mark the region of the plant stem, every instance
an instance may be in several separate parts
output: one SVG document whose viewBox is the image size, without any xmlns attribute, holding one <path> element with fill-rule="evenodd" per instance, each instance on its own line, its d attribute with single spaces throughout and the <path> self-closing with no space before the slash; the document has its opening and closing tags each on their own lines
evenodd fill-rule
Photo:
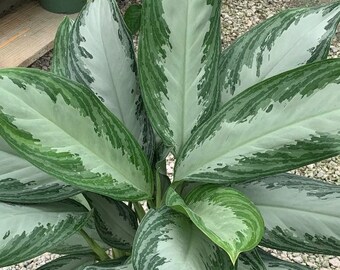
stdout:
<svg viewBox="0 0 340 270">
<path fill-rule="evenodd" d="M 106 253 L 91 237 L 82 229 L 79 232 L 84 238 L 96 255 L 98 255 L 98 256 L 101 262 L 102 261 L 109 260 L 110 258 Z"/>
<path fill-rule="evenodd" d="M 162 190 L 161 183 L 159 173 L 156 173 L 156 209 L 160 208 L 162 203 L 162 192 L 161 188 Z"/>
<path fill-rule="evenodd" d="M 133 205 L 137 214 L 139 221 L 141 221 L 145 215 L 145 212 L 143 208 L 140 204 L 139 202 L 133 202 Z"/>
</svg>

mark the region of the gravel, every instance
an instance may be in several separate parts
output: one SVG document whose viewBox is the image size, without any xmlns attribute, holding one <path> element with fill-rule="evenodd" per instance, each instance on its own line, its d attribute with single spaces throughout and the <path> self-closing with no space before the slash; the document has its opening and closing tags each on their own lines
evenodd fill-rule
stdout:
<svg viewBox="0 0 340 270">
<path fill-rule="evenodd" d="M 252 27 L 265 19 L 270 17 L 280 11 L 291 7 L 308 6 L 325 3 L 336 2 L 328 0 L 262 0 L 258 1 L 252 0 L 249 1 L 243 0 L 236 1 L 232 0 L 223 0 L 221 19 L 222 21 L 222 47 L 225 48 L 233 42 L 238 37 L 244 33 Z M 340 257 L 335 257 L 316 254 L 308 254 L 294 253 L 265 249 L 274 255 L 284 260 L 290 261 L 309 266 L 311 269 L 326 270 L 332 269 L 340 270 Z M 329 182 L 335 184 L 340 184 L 340 157 L 335 157 L 291 171 L 296 174 L 314 178 Z M 21 263 L 16 266 L 0 268 L 0 270 L 29 269 L 35 269 L 49 261 L 59 256 L 47 253 L 41 256 L 29 261 Z M 49 52 L 34 63 L 31 67 L 49 70 L 52 53 Z M 340 32 L 338 32 L 332 43 L 330 53 L 330 57 L 340 57 Z M 173 156 L 169 156 L 167 160 L 167 169 L 171 179 L 173 174 L 174 160 Z M 120 6 L 124 11 L 129 4 L 138 2 L 138 0 L 120 0 Z"/>
</svg>

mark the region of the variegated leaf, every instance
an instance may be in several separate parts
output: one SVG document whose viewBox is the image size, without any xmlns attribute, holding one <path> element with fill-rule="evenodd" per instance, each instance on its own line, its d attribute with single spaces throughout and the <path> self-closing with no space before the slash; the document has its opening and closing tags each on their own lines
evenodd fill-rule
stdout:
<svg viewBox="0 0 340 270">
<path fill-rule="evenodd" d="M 264 231 L 264 225 L 261 215 L 252 202 L 236 190 L 214 185 L 205 185 L 196 188 L 186 196 L 184 200 L 178 195 L 174 189 L 169 188 L 166 199 L 166 205 L 175 209 L 187 215 L 201 231 L 207 235 L 211 240 L 227 252 L 234 265 L 240 253 L 246 251 L 250 250 L 257 246 L 261 239 Z"/>
<path fill-rule="evenodd" d="M 188 141 L 177 160 L 175 170 L 175 181 L 183 180 L 192 181 L 218 183 L 237 182 L 286 171 L 336 155 L 340 152 L 340 60 L 327 60 L 304 66 L 276 76 L 252 87 L 236 96 L 222 107 L 220 111 L 199 127 L 197 131 Z"/>
<path fill-rule="evenodd" d="M 96 262 L 95 256 L 90 254 L 85 254 L 87 255 L 70 255 L 59 258 L 52 261 L 38 268 L 37 270 L 82 270 L 88 265 L 90 265 Z"/>
<path fill-rule="evenodd" d="M 139 200 L 150 197 L 152 193 L 152 173 L 148 161 L 139 145 L 126 129 L 87 88 L 63 78 L 36 70 L 28 69 L 2 69 L 0 73 L 0 135 L 26 159 L 39 168 L 71 184 L 87 190 L 124 200 Z"/>
<path fill-rule="evenodd" d="M 210 117 L 216 106 L 219 98 L 218 87 L 218 63 L 220 52 L 220 20 L 219 13 L 221 1 L 201 0 L 192 1 L 188 0 L 143 0 L 142 21 L 140 36 L 138 61 L 143 97 L 150 118 L 154 128 L 167 146 L 173 146 L 176 153 L 198 125 Z"/>
<path fill-rule="evenodd" d="M 58 202 L 51 204 L 38 204 L 30 206 L 10 204 L 0 202 L 0 267 L 15 264 L 42 254 L 59 242 L 73 234 L 81 228 L 86 222 L 91 214 L 82 206 L 69 199 L 68 201 Z"/>
<path fill-rule="evenodd" d="M 261 245 L 277 249 L 298 252 L 317 253 L 340 256 L 340 214 L 339 210 L 340 202 L 340 186 L 333 185 L 299 176 L 288 174 L 281 174 L 245 183 L 239 184 L 234 187 L 244 193 L 253 201 L 260 211 L 265 221 L 265 233 Z"/>
<path fill-rule="evenodd" d="M 0 201 L 23 203 L 42 203 L 58 201 L 68 198 L 80 192 L 80 190 L 69 185 L 45 173 L 31 164 L 23 158 L 14 150 L 0 137 Z"/>
<path fill-rule="evenodd" d="M 59 254 L 82 255 L 87 254 L 93 252 L 93 251 L 82 235 L 78 232 L 77 232 L 59 243 L 48 250 L 51 253 Z M 93 214 L 82 228 L 88 236 L 89 235 L 103 250 L 108 250 L 110 247 L 102 241 L 96 229 Z"/>
<path fill-rule="evenodd" d="M 122 257 L 120 258 L 111 260 L 103 261 L 97 263 L 93 265 L 85 267 L 83 270 L 134 270 L 134 269 L 131 263 L 126 261 L 126 257 Z"/>
<path fill-rule="evenodd" d="M 131 249 L 136 231 L 138 226 L 137 217 L 136 215 L 125 203 L 118 201 L 93 193 L 86 192 L 88 193 L 84 193 L 85 196 L 94 209 L 94 216 L 95 220 L 96 228 L 100 236 L 105 243 L 112 247 L 123 250 L 127 250 Z"/>
<path fill-rule="evenodd" d="M 132 264 L 126 264 L 128 265 L 111 266 L 98 266 L 92 265 L 94 266 L 88 266 L 83 269 L 84 270 L 135 270 Z"/>
<path fill-rule="evenodd" d="M 71 76 L 70 69 L 68 64 L 69 60 L 69 45 L 70 33 L 72 28 L 73 22 L 69 17 L 65 17 L 58 29 L 55 37 L 53 53 L 51 71 L 55 74 L 68 78 Z"/>
<path fill-rule="evenodd" d="M 327 58 L 328 53 L 331 40 L 336 30 L 340 17 L 340 2 L 330 4 L 319 7 L 294 9 L 285 11 L 269 19 L 258 25 L 242 36 L 223 52 L 219 68 L 221 84 L 223 87 L 221 98 L 223 104 L 230 100 L 231 98 L 257 83 L 275 75 L 302 65 Z"/>
<path fill-rule="evenodd" d="M 148 121 L 142 101 L 137 76 L 137 70 L 132 41 L 117 4 L 115 0 L 102 0 L 100 1 L 90 0 L 77 18 L 73 27 L 69 43 L 70 53 L 70 60 L 69 67 L 71 70 L 71 79 L 77 81 L 90 87 L 98 97 L 117 118 L 121 120 L 127 128 L 137 140 L 145 151 L 148 157 L 152 158 L 154 146 L 154 138 L 153 131 Z"/>
<path fill-rule="evenodd" d="M 265 252 L 258 248 L 258 252 L 267 270 L 311 270 L 311 268 L 299 264 L 281 260 Z M 248 270 L 248 268 L 245 268 L 244 270 Z M 240 270 L 244 269 L 240 268 Z"/>
<path fill-rule="evenodd" d="M 258 253 L 257 249 L 253 249 L 253 250 L 248 252 L 242 253 L 239 257 L 237 265 L 238 266 L 237 269 L 240 270 L 268 270 L 265 265 L 262 259 Z"/>
<path fill-rule="evenodd" d="M 143 270 L 156 270 L 191 269 L 200 270 L 225 269 L 228 262 L 224 253 L 213 243 L 185 216 L 167 207 L 163 207 L 157 210 L 150 210 L 145 217 L 139 227 L 137 233 L 133 247 L 132 258 L 134 269 Z"/>
</svg>

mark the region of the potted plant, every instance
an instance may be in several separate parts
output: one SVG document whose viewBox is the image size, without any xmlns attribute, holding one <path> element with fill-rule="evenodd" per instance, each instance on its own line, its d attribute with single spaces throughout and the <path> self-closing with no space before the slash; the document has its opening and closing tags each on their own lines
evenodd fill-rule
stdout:
<svg viewBox="0 0 340 270">
<path fill-rule="evenodd" d="M 58 13 L 71 14 L 79 12 L 86 3 L 86 0 L 40 0 L 40 3 L 43 8 L 51 12 Z"/>
</svg>

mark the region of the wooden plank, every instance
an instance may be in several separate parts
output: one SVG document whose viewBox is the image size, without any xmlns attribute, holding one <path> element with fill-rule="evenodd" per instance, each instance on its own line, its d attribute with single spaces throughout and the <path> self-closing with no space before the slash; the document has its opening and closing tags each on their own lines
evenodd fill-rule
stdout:
<svg viewBox="0 0 340 270">
<path fill-rule="evenodd" d="M 27 66 L 31 64 L 40 57 L 50 50 L 53 46 L 54 37 L 58 27 L 65 15 L 52 13 L 45 10 L 39 5 L 38 1 L 28 0 L 23 5 L 19 7 L 12 13 L 6 15 L 0 19 L 0 67 L 6 67 Z M 71 15 L 73 18 L 77 15 Z"/>
</svg>

